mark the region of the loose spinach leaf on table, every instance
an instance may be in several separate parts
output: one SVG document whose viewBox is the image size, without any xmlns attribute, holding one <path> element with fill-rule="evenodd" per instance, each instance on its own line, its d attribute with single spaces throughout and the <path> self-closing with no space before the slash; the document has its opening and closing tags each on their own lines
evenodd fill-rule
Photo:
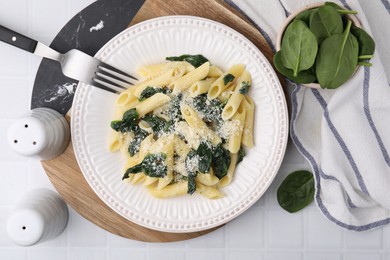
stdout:
<svg viewBox="0 0 390 260">
<path fill-rule="evenodd" d="M 324 40 L 320 47 L 316 62 L 316 72 L 317 78 L 322 88 L 329 88 L 333 89 L 339 87 L 351 77 L 356 68 L 358 60 L 358 53 L 359 49 L 358 42 L 355 36 L 350 33 L 351 21 L 348 20 L 347 26 L 343 33 L 333 35 Z"/>
<path fill-rule="evenodd" d="M 356 37 L 359 44 L 359 57 L 363 57 L 360 59 L 368 59 L 372 58 L 375 51 L 375 43 L 373 39 L 367 32 L 362 29 L 352 25 L 351 28 L 351 33 Z"/>
<path fill-rule="evenodd" d="M 196 55 L 192 55 L 184 54 L 185 55 L 177 56 L 166 57 L 166 60 L 173 61 L 185 61 L 191 64 L 196 68 L 200 66 L 204 63 L 208 61 L 208 59 L 201 55 L 200 54 Z"/>
<path fill-rule="evenodd" d="M 287 176 L 283 181 L 279 187 L 277 191 L 277 199 L 280 206 L 287 211 L 291 213 L 297 212 L 302 209 L 308 205 L 313 201 L 314 197 L 315 188 L 314 187 L 314 179 L 313 174 L 307 171 L 296 171 Z"/>
<path fill-rule="evenodd" d="M 313 32 L 317 39 L 319 46 L 323 41 L 324 39 L 330 36 L 335 34 L 339 34 L 343 32 L 343 22 L 340 14 L 332 7 L 325 5 L 318 8 L 318 10 L 314 11 L 313 17 L 310 21 L 310 31 Z"/>
<path fill-rule="evenodd" d="M 274 57 L 273 61 L 276 68 L 281 74 L 290 79 L 298 83 L 303 84 L 311 83 L 316 81 L 315 71 L 313 74 L 310 70 L 305 70 L 301 71 L 295 76 L 293 75 L 293 71 L 284 67 L 281 58 L 281 51 L 278 51 L 274 56 Z"/>
<path fill-rule="evenodd" d="M 152 177 L 162 178 L 166 176 L 167 172 L 166 154 L 164 153 L 158 153 L 154 154 L 150 154 L 146 155 L 142 162 L 139 164 L 134 166 L 127 169 L 122 179 L 123 180 L 130 177 L 128 176 L 131 174 L 136 174 L 142 172 L 146 175 Z"/>
<path fill-rule="evenodd" d="M 282 40 L 281 51 L 281 59 L 284 66 L 285 67 L 293 71 L 293 76 L 296 77 L 300 71 L 309 69 L 314 64 L 317 53 L 318 47 L 317 41 L 315 35 L 312 33 L 304 22 L 299 20 L 296 20 L 289 24 L 285 32 Z"/>
</svg>

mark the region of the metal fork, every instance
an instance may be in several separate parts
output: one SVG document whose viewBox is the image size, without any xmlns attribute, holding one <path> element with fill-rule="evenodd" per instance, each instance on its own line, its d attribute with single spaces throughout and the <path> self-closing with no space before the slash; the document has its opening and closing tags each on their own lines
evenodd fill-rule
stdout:
<svg viewBox="0 0 390 260">
<path fill-rule="evenodd" d="M 37 41 L 13 31 L 0 25 L 0 40 L 11 45 L 43 57 L 58 61 L 61 65 L 62 71 L 65 76 L 75 79 L 99 88 L 115 93 L 119 93 L 136 83 L 137 78 L 84 53 L 76 49 L 73 49 L 64 54 L 62 54 L 43 44 Z"/>
</svg>

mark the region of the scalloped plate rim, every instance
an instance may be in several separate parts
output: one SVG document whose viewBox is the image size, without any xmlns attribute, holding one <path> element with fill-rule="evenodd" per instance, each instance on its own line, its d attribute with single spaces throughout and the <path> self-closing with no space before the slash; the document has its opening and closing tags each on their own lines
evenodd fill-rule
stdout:
<svg viewBox="0 0 390 260">
<path fill-rule="evenodd" d="M 249 49 L 255 52 L 263 63 L 267 66 L 270 71 L 268 73 L 274 81 L 274 85 L 279 93 L 278 99 L 280 104 L 279 111 L 279 122 L 283 127 L 280 129 L 279 138 L 275 141 L 279 142 L 278 159 L 274 164 L 274 169 L 267 182 L 255 197 L 245 202 L 242 200 L 241 204 L 235 207 L 230 211 L 234 211 L 226 217 L 221 217 L 216 221 L 209 221 L 201 226 L 179 225 L 174 229 L 160 224 L 165 222 L 163 221 L 152 225 L 150 219 L 131 217 L 122 210 L 118 209 L 114 202 L 109 202 L 110 198 L 106 198 L 97 188 L 93 182 L 85 172 L 86 171 L 82 156 L 80 156 L 78 149 L 81 149 L 77 137 L 81 137 L 77 134 L 80 129 L 75 128 L 77 116 L 72 116 L 76 109 L 72 109 L 71 123 L 72 139 L 73 147 L 76 159 L 79 165 L 83 175 L 92 189 L 104 203 L 117 213 L 127 219 L 135 223 L 144 227 L 159 231 L 175 233 L 181 233 L 201 231 L 213 228 L 224 224 L 238 216 L 244 212 L 254 204 L 265 192 L 273 181 L 282 162 L 283 156 L 286 150 L 288 134 L 288 121 L 287 106 L 283 90 L 274 70 L 266 58 L 257 47 L 240 33 L 225 25 L 215 21 L 195 16 L 165 16 L 144 21 L 128 28 L 116 36 L 103 46 L 94 57 L 102 58 L 102 55 L 115 45 L 114 42 L 125 36 L 138 29 L 157 22 L 172 21 L 176 20 L 179 21 L 188 20 L 194 22 L 210 24 L 217 28 L 221 28 L 230 33 L 230 37 L 240 38 L 245 41 Z M 78 101 L 80 92 L 86 91 L 92 87 L 89 86 L 81 91 L 76 91 L 74 101 Z M 85 84 L 79 83 L 78 89 Z M 105 191 L 105 194 L 110 193 Z"/>
</svg>

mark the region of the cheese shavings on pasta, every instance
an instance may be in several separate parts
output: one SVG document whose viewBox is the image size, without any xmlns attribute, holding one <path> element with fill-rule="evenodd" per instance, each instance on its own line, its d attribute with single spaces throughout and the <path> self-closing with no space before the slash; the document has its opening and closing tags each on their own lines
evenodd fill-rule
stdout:
<svg viewBox="0 0 390 260">
<path fill-rule="evenodd" d="M 252 82 L 250 74 L 243 64 L 235 64 L 224 72 L 201 55 L 184 55 L 177 57 L 168 57 L 167 62 L 145 66 L 139 69 L 139 73 L 145 80 L 121 93 L 115 103 L 115 112 L 111 126 L 112 130 L 109 141 L 109 151 L 114 152 L 121 151 L 127 160 L 123 172 L 122 180 L 134 184 L 143 184 L 150 194 L 160 199 L 180 195 L 198 193 L 210 199 L 217 199 L 224 196 L 220 189 L 228 185 L 232 182 L 236 166 L 245 155 L 243 147 L 250 148 L 254 146 L 253 137 L 254 103 L 248 94 Z"/>
</svg>

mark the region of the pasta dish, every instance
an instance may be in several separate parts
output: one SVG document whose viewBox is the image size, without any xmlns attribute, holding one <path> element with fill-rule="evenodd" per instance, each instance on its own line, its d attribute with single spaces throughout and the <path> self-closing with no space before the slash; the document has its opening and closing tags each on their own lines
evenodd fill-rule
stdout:
<svg viewBox="0 0 390 260">
<path fill-rule="evenodd" d="M 254 102 L 248 94 L 251 85 L 251 76 L 243 64 L 235 64 L 224 72 L 201 55 L 183 55 L 176 57 L 167 57 L 167 61 L 159 64 L 149 65 L 140 68 L 139 73 L 145 80 L 121 93 L 115 103 L 115 113 L 111 125 L 112 129 L 109 142 L 109 151 L 114 152 L 121 151 L 126 160 L 122 180 L 134 184 L 143 184 L 150 194 L 160 199 L 179 195 L 198 193 L 210 199 L 216 199 L 224 196 L 220 189 L 232 183 L 236 166 L 245 156 L 244 148 L 254 147 L 253 134 Z"/>
</svg>

